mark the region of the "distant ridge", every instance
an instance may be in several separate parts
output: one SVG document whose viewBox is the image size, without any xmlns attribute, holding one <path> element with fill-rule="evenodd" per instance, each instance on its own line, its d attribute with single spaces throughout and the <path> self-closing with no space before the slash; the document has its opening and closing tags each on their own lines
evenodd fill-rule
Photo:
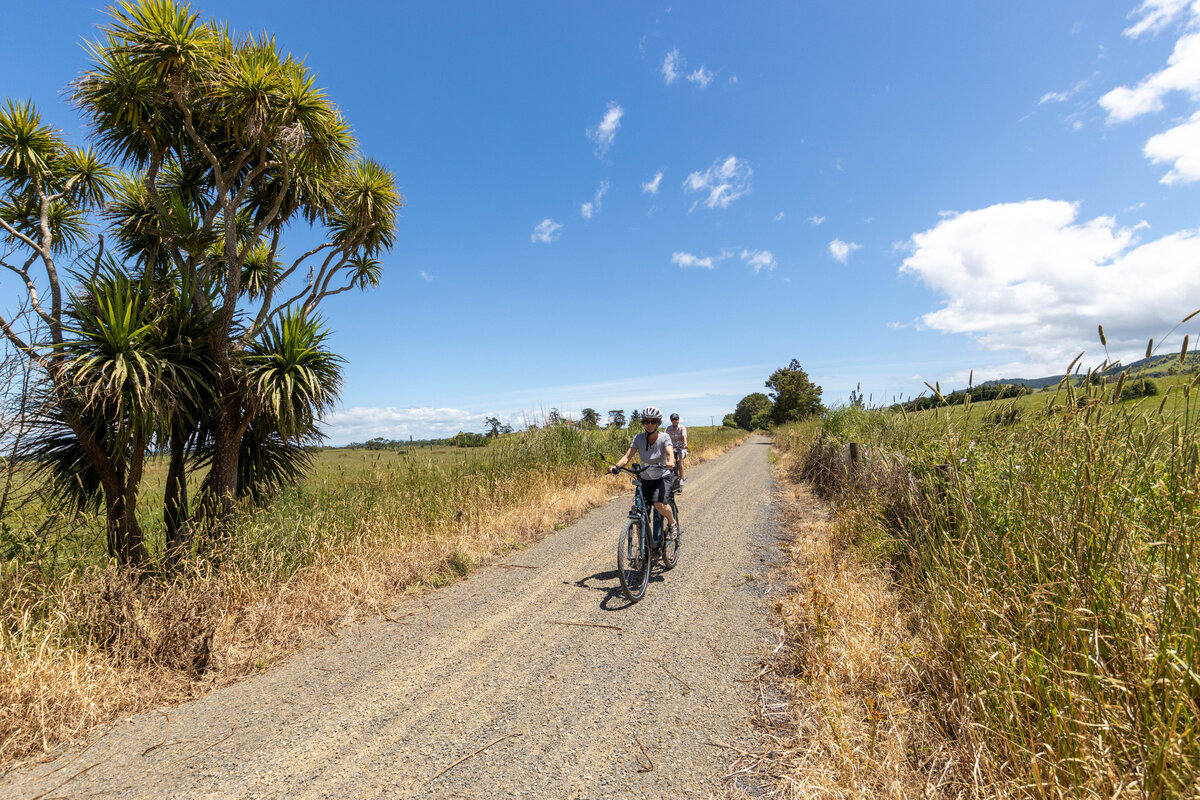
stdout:
<svg viewBox="0 0 1200 800">
<path fill-rule="evenodd" d="M 1100 374 L 1106 376 L 1116 376 L 1127 370 L 1131 370 L 1132 374 L 1144 373 L 1144 377 L 1153 378 L 1166 377 L 1171 366 L 1179 363 L 1179 353 L 1172 353 L 1164 355 L 1157 355 L 1126 364 L 1119 363 L 1104 370 Z M 1037 378 L 1004 378 L 987 381 L 977 385 L 983 386 L 994 385 L 1012 385 L 1038 389 L 1059 384 L 1066 375 L 1060 374 Z M 1200 349 L 1189 350 L 1185 363 L 1180 367 L 1187 368 L 1200 364 Z M 1081 369 L 1079 376 L 1085 375 L 1085 371 Z"/>
</svg>

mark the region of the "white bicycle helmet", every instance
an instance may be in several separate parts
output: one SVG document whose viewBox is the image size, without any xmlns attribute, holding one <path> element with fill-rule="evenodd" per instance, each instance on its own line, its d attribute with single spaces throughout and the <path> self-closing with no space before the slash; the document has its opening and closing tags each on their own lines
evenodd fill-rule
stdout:
<svg viewBox="0 0 1200 800">
<path fill-rule="evenodd" d="M 653 406 L 647 406 L 641 411 L 641 420 L 648 420 L 657 421 L 661 424 L 662 418 L 662 412 L 657 408 Z"/>
</svg>

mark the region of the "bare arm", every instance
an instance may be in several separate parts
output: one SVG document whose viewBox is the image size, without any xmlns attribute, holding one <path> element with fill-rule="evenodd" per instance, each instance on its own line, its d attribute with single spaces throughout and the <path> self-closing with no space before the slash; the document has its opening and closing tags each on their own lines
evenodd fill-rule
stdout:
<svg viewBox="0 0 1200 800">
<path fill-rule="evenodd" d="M 634 449 L 631 445 L 627 451 L 616 464 L 617 467 L 621 467 L 625 466 L 634 455 Z"/>
</svg>

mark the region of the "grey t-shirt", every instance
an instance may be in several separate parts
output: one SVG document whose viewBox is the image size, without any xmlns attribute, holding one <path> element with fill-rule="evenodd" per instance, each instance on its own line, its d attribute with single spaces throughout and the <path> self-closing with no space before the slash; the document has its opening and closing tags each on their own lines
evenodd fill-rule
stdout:
<svg viewBox="0 0 1200 800">
<path fill-rule="evenodd" d="M 659 465 L 665 464 L 667 460 L 666 449 L 671 443 L 671 437 L 660 430 L 654 443 L 648 445 L 645 432 L 639 433 L 634 437 L 631 447 L 637 450 L 641 464 L 650 467 L 644 469 L 639 473 L 642 478 L 653 480 L 663 477 L 664 471 Z"/>
</svg>

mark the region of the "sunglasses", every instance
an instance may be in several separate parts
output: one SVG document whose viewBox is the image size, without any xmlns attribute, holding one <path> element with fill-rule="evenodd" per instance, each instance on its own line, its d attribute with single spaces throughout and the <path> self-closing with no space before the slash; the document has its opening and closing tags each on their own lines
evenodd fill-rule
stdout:
<svg viewBox="0 0 1200 800">
<path fill-rule="evenodd" d="M 660 421 L 654 420 L 643 420 L 642 423 L 644 425 L 658 425 Z"/>
</svg>

